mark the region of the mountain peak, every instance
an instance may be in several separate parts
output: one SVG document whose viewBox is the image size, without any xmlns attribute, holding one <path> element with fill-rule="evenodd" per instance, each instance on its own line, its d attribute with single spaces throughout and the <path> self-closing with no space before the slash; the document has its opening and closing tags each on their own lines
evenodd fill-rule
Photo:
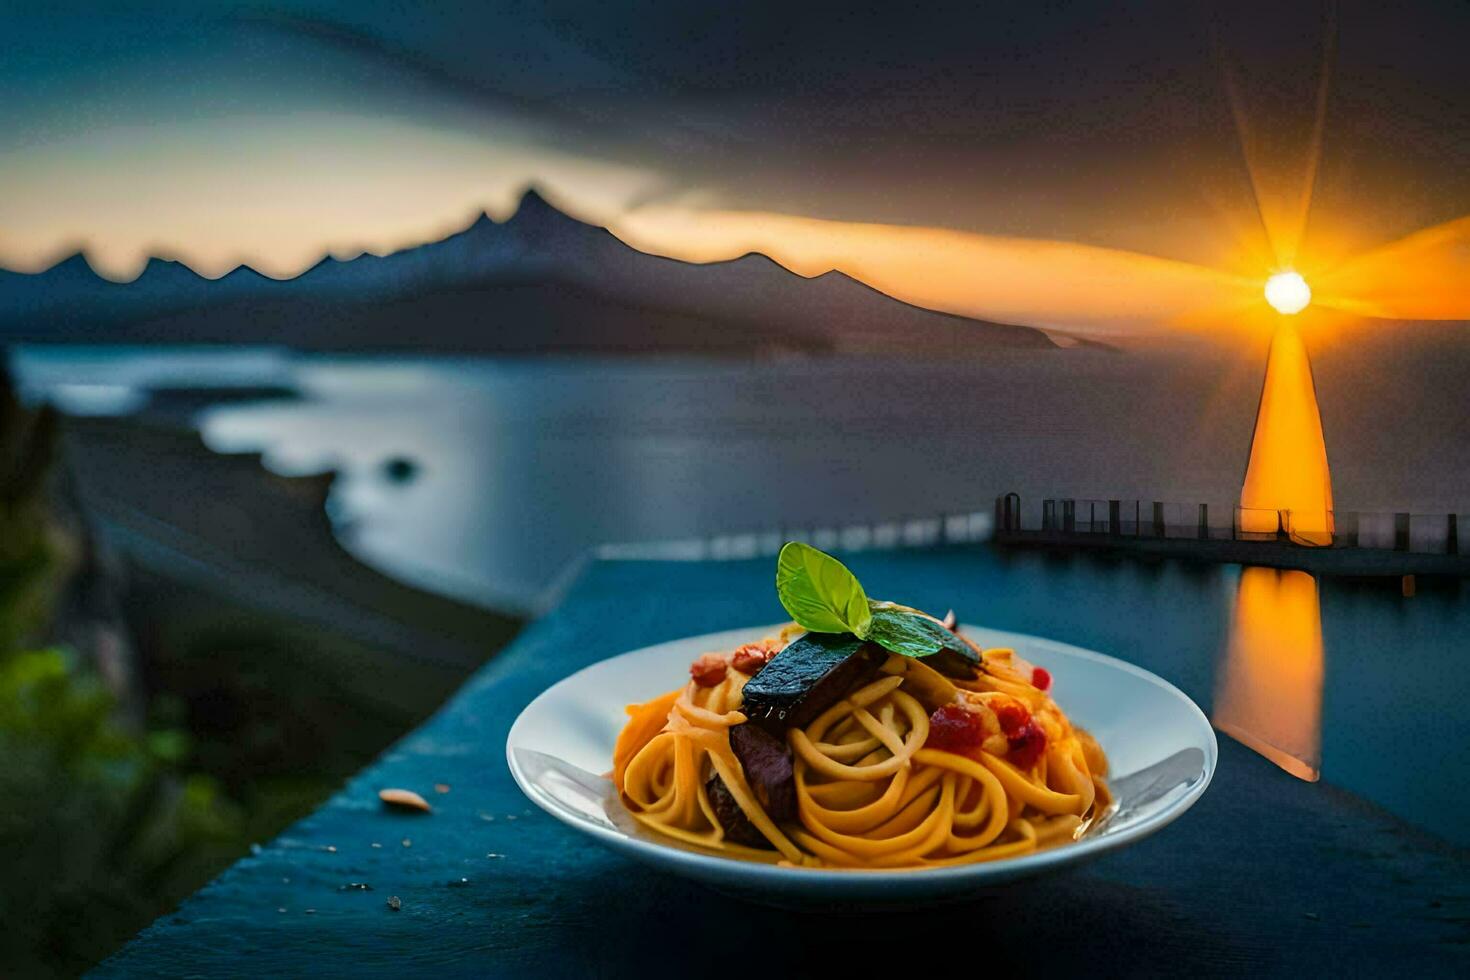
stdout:
<svg viewBox="0 0 1470 980">
<path fill-rule="evenodd" d="M 524 243 L 539 241 L 556 232 L 590 227 L 563 212 L 549 201 L 535 185 L 528 185 L 514 209 L 504 220 L 498 221 L 487 211 L 480 212 L 471 223 L 443 240 L 409 248 L 404 252 L 414 252 L 456 239 L 476 247 L 484 247 L 480 243 L 500 243 L 518 240 Z"/>
<path fill-rule="evenodd" d="M 526 186 L 514 213 L 504 223 L 520 232 L 538 235 L 575 230 L 586 230 L 599 227 L 572 216 L 552 202 L 536 184 Z"/>
<path fill-rule="evenodd" d="M 149 256 L 136 279 L 141 279 L 145 276 L 166 276 L 203 278 L 189 266 L 185 262 L 175 259 L 156 256 Z"/>
<path fill-rule="evenodd" d="M 101 278 L 87 258 L 84 250 L 78 250 L 53 264 L 44 270 L 44 274 L 56 274 L 65 276 L 88 275 Z"/>
<path fill-rule="evenodd" d="M 550 212 L 565 214 L 550 203 L 538 185 L 531 183 L 524 188 L 513 217 Z"/>
</svg>

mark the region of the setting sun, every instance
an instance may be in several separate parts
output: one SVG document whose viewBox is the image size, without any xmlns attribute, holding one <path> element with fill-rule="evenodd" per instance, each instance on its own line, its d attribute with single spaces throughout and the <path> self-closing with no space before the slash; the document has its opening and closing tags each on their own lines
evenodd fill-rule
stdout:
<svg viewBox="0 0 1470 980">
<path fill-rule="evenodd" d="M 1312 294 L 1309 286 L 1300 274 L 1295 272 L 1283 272 L 1270 276 L 1265 285 L 1264 292 L 1267 302 L 1278 312 L 1285 315 L 1293 315 L 1298 313 L 1310 303 Z"/>
</svg>

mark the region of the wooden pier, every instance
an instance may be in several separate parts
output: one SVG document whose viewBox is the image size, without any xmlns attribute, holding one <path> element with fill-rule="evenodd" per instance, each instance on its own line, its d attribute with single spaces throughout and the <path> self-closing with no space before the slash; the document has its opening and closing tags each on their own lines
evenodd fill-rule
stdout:
<svg viewBox="0 0 1470 980">
<path fill-rule="evenodd" d="M 1001 546 L 1062 551 L 1085 551 L 1296 569 L 1319 575 L 1368 578 L 1441 577 L 1470 577 L 1470 556 L 1462 546 L 1462 515 L 1340 514 L 1332 532 L 1295 531 L 1289 512 L 1279 512 L 1272 530 L 1245 530 L 1263 527 L 1260 514 L 1241 514 L 1237 507 L 1230 527 L 1212 526 L 1207 504 L 1185 505 L 1160 502 L 1078 500 L 1061 498 L 1043 500 L 1041 526 L 1024 527 L 1018 495 L 1009 493 L 996 500 L 994 541 Z"/>
</svg>

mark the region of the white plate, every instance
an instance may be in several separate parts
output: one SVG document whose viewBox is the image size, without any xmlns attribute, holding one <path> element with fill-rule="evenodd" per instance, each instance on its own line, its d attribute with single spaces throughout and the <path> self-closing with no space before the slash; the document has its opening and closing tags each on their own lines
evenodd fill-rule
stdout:
<svg viewBox="0 0 1470 980">
<path fill-rule="evenodd" d="M 1211 726 L 1199 708 L 1179 690 L 1146 670 L 1098 653 L 1036 637 L 965 626 L 963 631 L 986 648 L 1007 647 L 1052 673 L 1057 702 L 1072 719 L 1095 735 L 1109 758 L 1116 809 L 1078 841 L 1028 855 L 986 863 L 922 870 L 852 870 L 793 868 L 731 858 L 654 835 L 626 814 L 607 778 L 616 737 L 626 721 L 625 705 L 648 700 L 684 681 L 689 663 L 703 651 L 726 651 L 779 630 L 774 625 L 692 637 L 637 650 L 589 666 L 544 691 L 519 715 L 507 739 L 507 757 L 514 779 L 528 798 L 555 818 L 638 860 L 762 902 L 787 905 L 856 905 L 964 898 L 992 885 L 1082 861 L 1155 832 L 1182 814 L 1207 789 L 1217 762 L 1217 745 Z"/>
</svg>

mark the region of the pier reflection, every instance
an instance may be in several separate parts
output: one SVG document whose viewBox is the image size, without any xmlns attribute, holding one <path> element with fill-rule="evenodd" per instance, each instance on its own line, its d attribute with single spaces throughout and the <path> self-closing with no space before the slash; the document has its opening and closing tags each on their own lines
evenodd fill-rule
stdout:
<svg viewBox="0 0 1470 980">
<path fill-rule="evenodd" d="M 1302 571 L 1246 567 L 1240 577 L 1225 655 L 1217 672 L 1213 722 L 1215 726 L 1297 777 L 1313 782 L 1319 778 L 1321 758 L 1321 723 L 1324 659 L 1318 586 L 1314 577 Z"/>
</svg>

